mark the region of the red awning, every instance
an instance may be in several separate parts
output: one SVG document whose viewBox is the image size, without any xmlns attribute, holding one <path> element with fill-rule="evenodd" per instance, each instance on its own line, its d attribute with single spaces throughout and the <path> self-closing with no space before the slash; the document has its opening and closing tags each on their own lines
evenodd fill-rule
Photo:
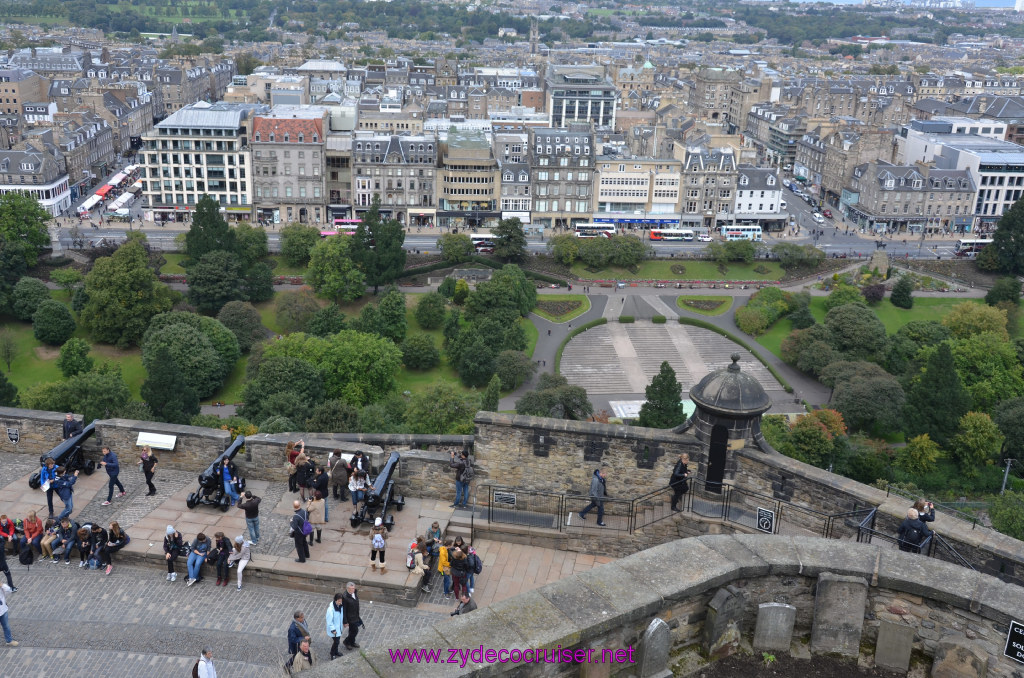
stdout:
<svg viewBox="0 0 1024 678">
<path fill-rule="evenodd" d="M 109 185 L 105 185 L 96 191 L 96 195 L 103 197 L 113 188 Z"/>
</svg>

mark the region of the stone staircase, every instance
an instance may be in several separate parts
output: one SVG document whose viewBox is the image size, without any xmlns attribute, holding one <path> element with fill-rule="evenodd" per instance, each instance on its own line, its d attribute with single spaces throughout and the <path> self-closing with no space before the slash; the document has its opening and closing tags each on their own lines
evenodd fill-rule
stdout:
<svg viewBox="0 0 1024 678">
<path fill-rule="evenodd" d="M 627 326 L 627 334 L 636 351 L 637 356 L 643 371 L 645 382 L 649 384 L 654 376 L 659 372 L 662 362 L 667 361 L 676 373 L 677 380 L 684 385 L 694 383 L 693 378 L 678 352 L 675 344 L 670 335 L 669 325 L 658 325 L 646 323 L 639 323 Z M 679 327 L 672 327 L 672 329 L 678 331 Z"/>
<path fill-rule="evenodd" d="M 570 384 L 582 387 L 590 394 L 600 394 L 631 393 L 632 389 L 630 382 L 620 362 L 617 358 L 608 327 L 599 326 L 590 329 L 574 337 L 565 348 L 561 360 L 560 371 Z"/>
</svg>

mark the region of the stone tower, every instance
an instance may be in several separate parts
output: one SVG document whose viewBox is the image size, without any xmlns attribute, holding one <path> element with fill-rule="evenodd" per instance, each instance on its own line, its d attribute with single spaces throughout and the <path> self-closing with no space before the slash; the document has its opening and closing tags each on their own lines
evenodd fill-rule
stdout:
<svg viewBox="0 0 1024 678">
<path fill-rule="evenodd" d="M 530 43 L 530 51 L 531 55 L 537 54 L 539 38 L 539 28 L 536 20 L 531 20 L 529 37 Z"/>
</svg>

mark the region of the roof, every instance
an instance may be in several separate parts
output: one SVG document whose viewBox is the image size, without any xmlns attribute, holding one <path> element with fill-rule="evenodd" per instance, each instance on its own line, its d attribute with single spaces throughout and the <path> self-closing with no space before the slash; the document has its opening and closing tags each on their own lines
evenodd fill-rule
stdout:
<svg viewBox="0 0 1024 678">
<path fill-rule="evenodd" d="M 762 414 L 770 408 L 772 403 L 766 392 L 754 377 L 741 371 L 739 364 L 740 356 L 737 352 L 731 355 L 732 363 L 727 368 L 713 372 L 705 376 L 689 393 L 690 398 L 699 408 L 714 414 L 729 416 L 743 416 L 752 417 Z"/>
<path fill-rule="evenodd" d="M 242 121 L 253 115 L 269 112 L 269 106 L 261 104 L 219 102 L 215 104 L 204 102 L 199 102 L 183 108 L 174 113 L 156 125 L 157 128 L 179 128 L 183 127 L 196 128 L 213 128 L 238 129 L 241 125 Z"/>
</svg>

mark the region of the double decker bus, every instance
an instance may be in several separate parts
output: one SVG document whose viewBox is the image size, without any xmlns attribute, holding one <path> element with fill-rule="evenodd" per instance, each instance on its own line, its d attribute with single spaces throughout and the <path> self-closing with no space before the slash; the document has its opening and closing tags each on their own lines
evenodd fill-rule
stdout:
<svg viewBox="0 0 1024 678">
<path fill-rule="evenodd" d="M 493 253 L 495 248 L 495 243 L 492 235 L 488 234 L 470 234 L 470 238 L 472 242 L 474 249 L 477 253 Z"/>
<path fill-rule="evenodd" d="M 692 241 L 694 238 L 694 231 L 687 229 L 651 229 L 649 232 L 649 239 L 653 241 L 663 240 L 668 241 Z"/>
<path fill-rule="evenodd" d="M 584 238 L 605 237 L 610 238 L 616 235 L 616 228 L 614 224 L 596 223 L 583 223 L 575 225 L 575 233 L 577 237 Z"/>
<path fill-rule="evenodd" d="M 762 242 L 762 230 L 761 226 L 738 225 L 721 226 L 721 233 L 726 241 L 743 240 L 750 240 L 756 242 Z"/>
<path fill-rule="evenodd" d="M 357 228 L 361 223 L 361 219 L 343 219 L 337 218 L 333 220 L 333 229 L 320 230 L 320 234 L 323 239 L 332 235 L 354 235 Z"/>
<path fill-rule="evenodd" d="M 954 252 L 956 256 L 974 256 L 987 245 L 993 242 L 993 238 L 979 238 L 975 239 L 963 239 L 957 240 L 954 246 Z"/>
</svg>

